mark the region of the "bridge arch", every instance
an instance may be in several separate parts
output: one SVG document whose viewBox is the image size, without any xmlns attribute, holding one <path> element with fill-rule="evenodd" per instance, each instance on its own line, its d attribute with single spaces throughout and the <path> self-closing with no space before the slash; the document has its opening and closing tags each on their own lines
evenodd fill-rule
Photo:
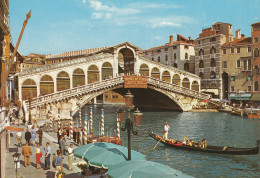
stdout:
<svg viewBox="0 0 260 178">
<path fill-rule="evenodd" d="M 58 73 L 57 76 L 56 80 L 57 82 L 57 91 L 61 91 L 63 90 L 70 89 L 70 79 L 69 75 L 66 71 L 62 71 Z"/>
<path fill-rule="evenodd" d="M 111 63 L 109 62 L 104 62 L 102 65 L 101 74 L 102 72 L 102 80 L 104 80 L 110 77 L 111 76 L 112 78 L 113 74 L 113 68 Z"/>
<path fill-rule="evenodd" d="M 160 80 L 160 71 L 158 67 L 153 67 L 151 71 L 151 77 L 155 78 Z"/>
<path fill-rule="evenodd" d="M 119 50 L 118 57 L 118 62 L 120 63 L 121 61 L 121 67 L 120 64 L 119 63 L 119 68 L 120 66 L 122 70 L 122 73 L 127 73 L 134 74 L 134 69 L 135 55 L 132 49 L 125 47 L 126 48 L 122 48 Z M 123 61 L 123 65 L 122 63 Z"/>
<path fill-rule="evenodd" d="M 40 95 L 46 95 L 52 93 L 54 93 L 54 81 L 52 77 L 50 75 L 46 74 L 42 76 L 40 80 Z"/>
<path fill-rule="evenodd" d="M 192 90 L 199 91 L 199 83 L 197 81 L 193 81 L 191 87 Z"/>
<path fill-rule="evenodd" d="M 76 70 L 75 68 L 72 74 L 73 87 L 75 87 L 85 85 L 85 75 L 84 70 L 80 68 L 76 68 Z"/>
<path fill-rule="evenodd" d="M 144 63 L 140 65 L 139 73 L 142 75 L 149 76 L 149 68 L 147 64 Z"/>
<path fill-rule="evenodd" d="M 184 87 L 190 89 L 190 82 L 188 78 L 186 77 L 182 79 L 182 87 Z"/>
<path fill-rule="evenodd" d="M 168 82 L 169 84 L 171 80 L 171 76 L 169 72 L 169 71 L 165 70 L 162 74 L 162 80 Z"/>
<path fill-rule="evenodd" d="M 180 86 L 181 83 L 180 82 L 181 80 L 179 75 L 178 74 L 174 74 L 172 78 L 172 84 L 176 84 L 176 85 Z"/>
<path fill-rule="evenodd" d="M 37 97 L 37 87 L 36 82 L 32 79 L 27 79 L 23 82 L 22 87 L 22 100 L 26 100 L 30 98 L 34 98 Z"/>
<path fill-rule="evenodd" d="M 88 83 L 88 84 L 93 83 L 99 81 L 100 81 L 100 73 L 98 67 L 96 65 L 92 65 L 88 67 L 87 75 Z"/>
</svg>

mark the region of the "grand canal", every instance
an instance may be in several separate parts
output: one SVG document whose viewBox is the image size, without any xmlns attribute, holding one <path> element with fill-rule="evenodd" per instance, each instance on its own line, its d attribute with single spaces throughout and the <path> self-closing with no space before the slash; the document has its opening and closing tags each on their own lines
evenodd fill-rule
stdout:
<svg viewBox="0 0 260 178">
<path fill-rule="evenodd" d="M 205 154 L 197 152 L 192 152 L 181 150 L 172 149 L 160 144 L 152 151 L 148 151 L 155 146 L 156 141 L 149 137 L 147 133 L 149 129 L 157 133 L 163 134 L 163 127 L 166 120 L 171 128 L 169 132 L 169 137 L 182 140 L 186 137 L 193 140 L 200 140 L 204 137 L 208 142 L 208 144 L 214 145 L 244 147 L 256 147 L 256 139 L 260 139 L 260 120 L 247 119 L 231 115 L 228 113 L 205 113 L 183 112 L 143 112 L 143 121 L 138 135 L 132 137 L 132 149 L 147 155 L 147 159 L 165 164 L 186 174 L 196 177 L 260 177 L 260 154 L 247 156 L 211 154 Z M 98 135 L 98 129 L 100 125 L 100 116 L 101 110 L 103 107 L 105 114 L 105 134 L 112 135 L 116 127 L 116 110 L 121 106 L 108 106 L 96 105 L 93 109 L 93 125 L 94 133 Z M 121 132 L 124 146 L 127 146 L 127 141 L 126 132 Z M 82 108 L 82 117 L 85 113 L 89 113 L 89 106 L 87 105 Z"/>
</svg>

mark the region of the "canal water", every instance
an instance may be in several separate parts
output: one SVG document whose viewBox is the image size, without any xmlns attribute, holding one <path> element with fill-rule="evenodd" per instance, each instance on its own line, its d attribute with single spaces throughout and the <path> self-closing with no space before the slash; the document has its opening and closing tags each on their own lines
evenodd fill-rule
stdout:
<svg viewBox="0 0 260 178">
<path fill-rule="evenodd" d="M 163 127 L 166 120 L 171 128 L 170 128 L 168 137 L 181 140 L 185 137 L 195 141 L 205 138 L 210 145 L 245 147 L 256 147 L 256 139 L 260 139 L 260 120 L 242 118 L 238 116 L 234 116 L 227 113 L 214 113 L 175 112 L 171 112 L 143 112 L 143 119 L 142 124 L 139 130 L 139 134 L 132 136 L 132 149 L 147 155 L 147 160 L 154 161 L 165 164 L 186 174 L 196 177 L 260 177 L 260 154 L 256 155 L 227 155 L 193 152 L 183 150 L 179 150 L 167 147 L 160 143 L 159 143 L 154 151 L 148 151 L 153 148 L 157 142 L 148 136 L 148 131 L 149 129 L 163 136 Z M 95 105 L 93 108 L 93 126 L 94 134 L 99 134 L 100 121 L 101 117 L 100 115 L 102 107 L 105 113 L 105 134 L 112 135 L 115 129 L 116 131 L 116 110 L 121 106 L 111 106 Z M 127 139 L 126 132 L 120 132 L 123 139 L 123 145 L 127 147 Z M 89 106 L 87 105 L 82 108 L 82 117 L 84 117 L 84 113 L 89 113 Z"/>
</svg>

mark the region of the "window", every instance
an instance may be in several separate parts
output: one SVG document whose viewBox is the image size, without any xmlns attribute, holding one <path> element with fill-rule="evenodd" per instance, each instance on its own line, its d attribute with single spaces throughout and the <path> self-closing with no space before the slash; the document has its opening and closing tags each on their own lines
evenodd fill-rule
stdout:
<svg viewBox="0 0 260 178">
<path fill-rule="evenodd" d="M 234 48 L 231 48 L 231 54 L 235 53 L 234 52 Z"/>
<path fill-rule="evenodd" d="M 259 50 L 260 49 L 256 48 L 254 50 L 254 57 L 259 57 Z"/>
<path fill-rule="evenodd" d="M 252 81 L 252 75 L 248 75 L 246 79 L 246 81 Z"/>
<path fill-rule="evenodd" d="M 188 53 L 185 53 L 185 59 L 188 59 Z"/>
<path fill-rule="evenodd" d="M 168 60 L 168 56 L 166 54 L 165 59 L 166 63 Z"/>
<path fill-rule="evenodd" d="M 158 48 L 157 52 L 161 52 L 160 48 L 159 50 Z"/>
<path fill-rule="evenodd" d="M 227 68 L 227 61 L 223 61 L 222 63 L 222 67 L 225 68 Z"/>
<path fill-rule="evenodd" d="M 216 53 L 216 48 L 213 46 L 210 50 L 210 54 L 212 54 Z"/>
<path fill-rule="evenodd" d="M 241 61 L 239 60 L 238 59 L 236 65 L 237 63 L 237 68 L 240 68 L 241 66 Z"/>
<path fill-rule="evenodd" d="M 173 46 L 173 49 L 177 49 L 177 46 Z"/>
<path fill-rule="evenodd" d="M 249 58 L 247 61 L 247 67 L 250 72 L 252 69 L 251 60 Z"/>
<path fill-rule="evenodd" d="M 223 54 L 226 54 L 226 49 L 223 49 Z"/>
<path fill-rule="evenodd" d="M 173 67 L 177 68 L 177 63 L 175 63 L 174 62 Z"/>
<path fill-rule="evenodd" d="M 29 65 L 27 65 L 27 70 L 29 67 Z"/>
<path fill-rule="evenodd" d="M 204 68 L 204 63 L 201 59 L 199 63 L 199 68 Z"/>
<path fill-rule="evenodd" d="M 230 81 L 235 81 L 235 76 L 231 76 Z"/>
<path fill-rule="evenodd" d="M 187 45 L 184 46 L 185 49 L 189 49 L 189 46 Z"/>
<path fill-rule="evenodd" d="M 212 58 L 211 61 L 211 67 L 216 67 L 216 62 L 214 58 Z"/>
<path fill-rule="evenodd" d="M 235 87 L 233 86 L 231 86 L 231 92 L 234 92 L 235 91 Z"/>
<path fill-rule="evenodd" d="M 165 48 L 165 51 L 168 51 L 168 48 Z"/>
<path fill-rule="evenodd" d="M 254 39 L 254 43 L 258 43 L 258 37 L 255 37 Z"/>
<path fill-rule="evenodd" d="M 118 97 L 118 95 L 113 95 L 112 97 L 113 99 L 117 99 Z"/>
<path fill-rule="evenodd" d="M 105 95 L 105 99 L 109 98 L 108 97 L 108 95 Z"/>
<path fill-rule="evenodd" d="M 174 59 L 176 59 L 176 53 L 174 53 Z"/>
<path fill-rule="evenodd" d="M 189 71 L 189 63 L 185 63 L 184 65 L 184 69 L 185 71 Z"/>
<path fill-rule="evenodd" d="M 259 70 L 258 65 L 255 65 L 254 69 L 254 73 L 256 76 L 259 75 Z"/>
<path fill-rule="evenodd" d="M 160 55 L 158 58 L 158 62 L 160 62 Z"/>
<path fill-rule="evenodd" d="M 248 67 L 247 66 L 247 60 L 242 61 L 244 62 L 244 71 L 246 71 Z"/>
<path fill-rule="evenodd" d="M 152 61 L 154 61 L 154 58 L 152 56 Z"/>
<path fill-rule="evenodd" d="M 240 48 L 237 48 L 237 53 L 240 53 Z"/>
<path fill-rule="evenodd" d="M 247 90 L 250 92 L 252 91 L 252 87 L 250 86 L 249 85 Z"/>
<path fill-rule="evenodd" d="M 202 80 L 203 78 L 203 73 L 201 72 L 200 71 L 199 76 Z"/>
<path fill-rule="evenodd" d="M 250 47 L 248 47 L 248 52 L 251 52 L 252 48 Z"/>
<path fill-rule="evenodd" d="M 212 42 L 216 41 L 216 37 L 214 37 L 210 39 L 210 42 Z"/>
<path fill-rule="evenodd" d="M 258 81 L 255 81 L 254 84 L 254 91 L 259 91 L 259 85 Z"/>
<path fill-rule="evenodd" d="M 216 78 L 216 75 L 214 71 L 213 70 L 210 74 L 210 77 L 211 79 Z"/>
<path fill-rule="evenodd" d="M 203 40 L 199 40 L 199 44 L 203 44 Z"/>
<path fill-rule="evenodd" d="M 199 54 L 199 56 L 204 55 L 204 50 L 202 49 L 200 49 Z"/>
</svg>

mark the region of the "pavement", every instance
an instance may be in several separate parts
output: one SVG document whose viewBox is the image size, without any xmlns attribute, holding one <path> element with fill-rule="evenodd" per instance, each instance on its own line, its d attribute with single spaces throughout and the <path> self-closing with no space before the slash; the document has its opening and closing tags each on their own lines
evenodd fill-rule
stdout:
<svg viewBox="0 0 260 178">
<path fill-rule="evenodd" d="M 36 158 L 35 154 L 36 145 L 34 148 L 31 144 L 32 153 L 31 160 L 31 164 L 25 168 L 24 163 L 24 158 L 22 154 L 20 157 L 20 168 L 18 168 L 18 178 L 42 178 L 44 177 L 49 178 L 53 178 L 55 174 L 55 168 L 53 168 L 51 164 L 51 166 L 50 170 L 44 170 L 45 166 L 44 161 L 44 157 L 45 156 L 41 157 L 41 161 L 40 165 L 41 169 L 36 169 Z M 21 153 L 22 148 L 18 147 L 18 142 L 16 137 L 16 132 L 11 132 L 10 141 L 9 152 L 5 153 L 7 154 L 6 159 L 6 178 L 14 178 L 16 177 L 16 173 L 15 164 L 12 155 L 17 152 Z M 84 162 L 82 159 L 74 157 L 72 168 L 72 172 L 68 170 L 68 156 L 64 155 L 63 164 L 63 171 L 65 174 L 65 178 L 82 178 L 81 171 L 76 165 L 79 162 Z M 51 150 L 53 154 L 58 150 L 57 137 L 57 136 L 56 132 L 43 132 L 43 142 L 41 147 L 40 145 L 40 149 L 42 152 L 44 156 L 45 153 L 44 148 L 46 144 L 46 142 L 50 142 Z M 71 142 L 72 143 L 74 144 L 73 148 L 77 148 L 77 145 L 69 139 L 65 138 L 68 146 Z M 86 177 L 93 178 L 104 177 L 104 175 L 93 175 L 89 176 L 83 176 Z M 15 127 L 24 128 L 26 131 L 26 126 L 22 126 L 10 125 Z M 22 141 L 24 146 L 25 141 L 24 136 L 24 131 L 23 133 L 23 139 Z M 39 140 L 38 135 L 37 134 L 37 139 L 36 144 Z M 52 162 L 52 158 L 51 156 L 51 160 Z"/>
</svg>

